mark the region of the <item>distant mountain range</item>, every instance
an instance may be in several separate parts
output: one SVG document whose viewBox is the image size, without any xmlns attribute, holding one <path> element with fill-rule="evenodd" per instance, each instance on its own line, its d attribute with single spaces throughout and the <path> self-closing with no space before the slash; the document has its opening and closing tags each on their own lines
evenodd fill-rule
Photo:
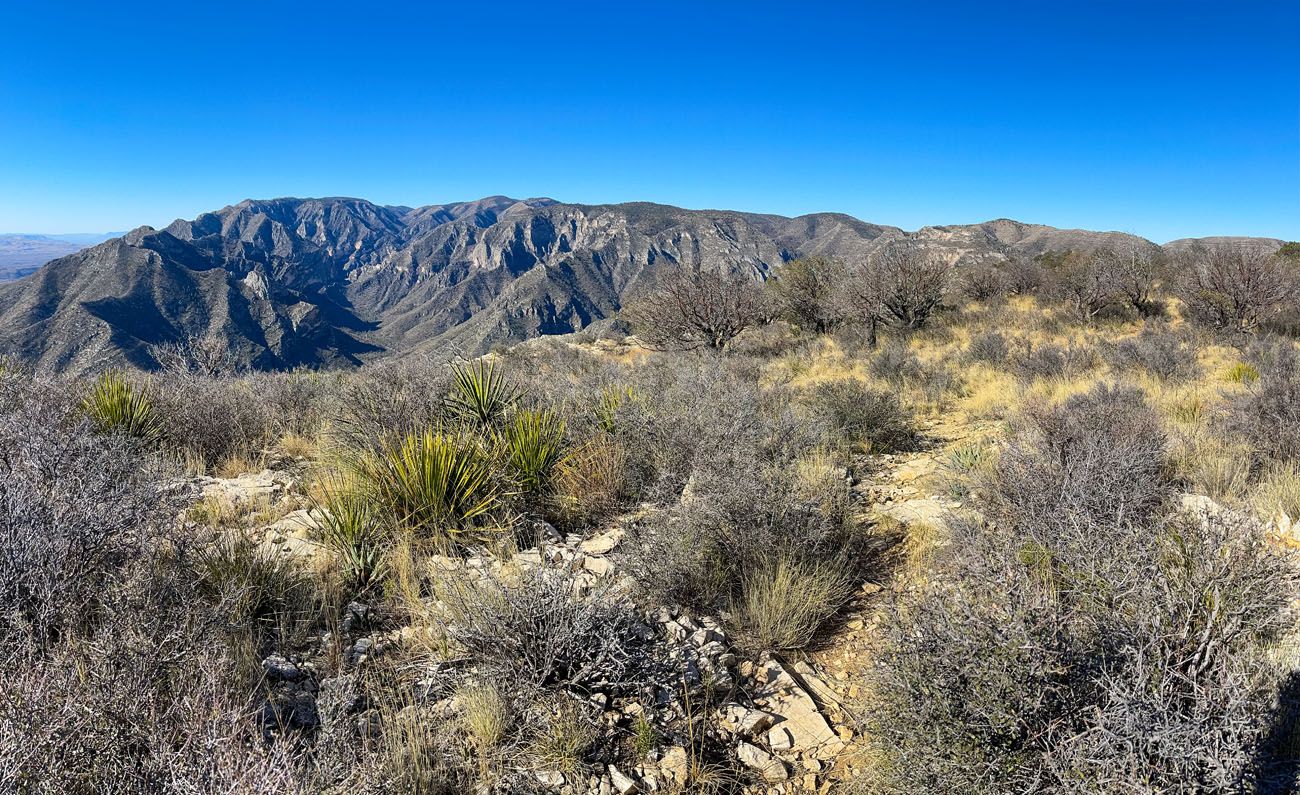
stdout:
<svg viewBox="0 0 1300 795">
<path fill-rule="evenodd" d="M 761 280 L 785 261 L 812 253 L 854 259 L 899 238 L 911 238 L 964 263 L 1125 242 L 1156 244 L 1123 233 L 1065 230 L 1002 219 L 974 225 L 926 227 L 914 232 L 868 223 L 843 214 L 821 213 L 796 217 L 680 208 L 655 204 L 579 205 L 542 198 L 520 200 L 496 196 L 471 202 L 421 207 L 383 206 L 352 198 L 249 200 L 156 230 L 147 226 L 52 261 L 28 277 L 0 286 L 0 353 L 21 356 L 42 370 L 82 372 L 123 365 L 155 367 L 154 346 L 186 338 L 212 338 L 226 347 L 232 364 L 258 369 L 347 366 L 380 356 L 411 353 L 478 354 L 499 342 L 574 331 L 616 313 L 625 297 L 650 270 L 688 265 L 739 272 Z M 1253 238 L 1240 241 L 1275 247 L 1282 241 Z M 1167 246 L 1177 249 L 1193 241 L 1175 241 Z"/>
<path fill-rule="evenodd" d="M 37 234 L 0 234 L 0 282 L 8 281 L 34 273 L 44 263 L 109 239 L 122 233 L 90 234 L 41 235 Z"/>
</svg>

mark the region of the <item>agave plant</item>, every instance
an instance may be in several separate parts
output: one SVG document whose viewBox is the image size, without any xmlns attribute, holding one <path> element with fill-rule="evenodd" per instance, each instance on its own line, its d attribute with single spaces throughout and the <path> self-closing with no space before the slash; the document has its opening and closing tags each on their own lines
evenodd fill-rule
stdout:
<svg viewBox="0 0 1300 795">
<path fill-rule="evenodd" d="M 148 443 L 155 443 L 162 436 L 162 426 L 151 401 L 145 392 L 134 385 L 121 373 L 116 371 L 103 374 L 82 401 L 82 408 L 100 433 L 118 433 Z"/>
<path fill-rule="evenodd" d="M 556 469 L 564 458 L 564 423 L 551 410 L 523 410 L 514 414 L 506 424 L 501 435 L 504 443 L 511 470 L 525 493 L 541 496 L 550 494 Z"/>
<path fill-rule="evenodd" d="M 480 359 L 466 365 L 453 366 L 453 388 L 448 400 L 449 407 L 453 413 L 472 425 L 483 428 L 495 427 L 500 424 L 516 401 L 518 396 L 503 374 L 493 362 Z"/>
<path fill-rule="evenodd" d="M 400 527 L 422 535 L 445 536 L 454 540 L 484 529 L 502 506 L 505 494 L 498 482 L 489 460 L 475 440 L 457 434 L 429 431 L 408 435 L 395 444 L 388 444 L 376 453 L 364 455 L 356 464 L 358 473 L 371 495 Z"/>
</svg>

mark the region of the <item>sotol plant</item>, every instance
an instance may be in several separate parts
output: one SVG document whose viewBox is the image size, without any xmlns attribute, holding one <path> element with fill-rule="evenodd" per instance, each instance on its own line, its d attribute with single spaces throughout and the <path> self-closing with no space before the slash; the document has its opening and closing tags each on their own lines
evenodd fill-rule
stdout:
<svg viewBox="0 0 1300 795">
<path fill-rule="evenodd" d="M 363 592 L 380 581 L 386 572 L 386 548 L 381 517 L 373 502 L 346 483 L 333 483 L 326 486 L 320 504 L 321 514 L 319 534 L 322 544 L 334 554 L 349 586 Z"/>
<path fill-rule="evenodd" d="M 523 490 L 528 494 L 544 496 L 551 492 L 556 471 L 564 456 L 564 422 L 549 410 L 524 410 L 514 414 L 505 426 L 502 435 L 511 469 Z"/>
<path fill-rule="evenodd" d="M 120 372 L 108 372 L 101 376 L 83 400 L 82 407 L 100 433 L 118 433 L 149 444 L 156 441 L 162 436 L 162 427 L 152 402 L 142 389 L 137 388 Z"/>
<path fill-rule="evenodd" d="M 482 428 L 495 427 L 501 423 L 517 400 L 517 393 L 493 362 L 480 359 L 469 364 L 453 367 L 453 386 L 448 401 L 450 411 L 467 423 Z"/>
<path fill-rule="evenodd" d="M 394 445 L 387 445 L 377 453 L 363 456 L 354 464 L 358 475 L 366 488 L 399 527 L 421 535 L 444 536 L 454 540 L 484 530 L 494 513 L 501 507 L 504 495 L 489 461 L 476 441 L 461 435 L 430 431 L 409 435 Z"/>
</svg>

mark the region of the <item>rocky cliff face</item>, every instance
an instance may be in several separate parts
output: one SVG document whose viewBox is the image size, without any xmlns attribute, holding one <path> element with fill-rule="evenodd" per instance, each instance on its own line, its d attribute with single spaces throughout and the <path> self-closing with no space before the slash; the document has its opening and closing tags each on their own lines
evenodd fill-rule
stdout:
<svg viewBox="0 0 1300 795">
<path fill-rule="evenodd" d="M 791 218 L 724 211 L 695 211 L 654 204 L 576 205 L 545 199 L 516 200 L 498 196 L 471 202 L 415 208 L 384 206 L 349 198 L 250 200 L 157 230 L 147 227 L 52 262 L 27 279 L 0 286 L 0 352 L 19 356 L 48 371 L 86 371 L 124 364 L 155 367 L 154 346 L 186 338 L 217 338 L 238 366 L 264 369 L 353 365 L 372 357 L 418 351 L 476 354 L 498 342 L 576 330 L 617 312 L 625 295 L 649 269 L 687 265 L 737 272 L 762 280 L 784 261 L 813 253 L 855 259 L 894 239 L 910 236 L 965 262 L 1105 244 L 1130 236 L 1028 225 L 1006 220 L 968 226 L 927 227 L 914 233 L 830 213 Z"/>
</svg>

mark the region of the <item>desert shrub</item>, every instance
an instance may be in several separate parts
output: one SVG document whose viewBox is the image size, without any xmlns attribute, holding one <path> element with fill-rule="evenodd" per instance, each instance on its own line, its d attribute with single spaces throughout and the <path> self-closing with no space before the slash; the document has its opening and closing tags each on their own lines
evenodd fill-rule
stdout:
<svg viewBox="0 0 1300 795">
<path fill-rule="evenodd" d="M 468 364 L 454 366 L 452 370 L 452 388 L 447 402 L 451 413 L 470 425 L 482 428 L 494 427 L 504 421 L 518 399 L 518 390 L 507 378 L 503 370 L 490 360 L 478 359 Z"/>
<path fill-rule="evenodd" d="M 583 693 L 598 684 L 606 691 L 634 692 L 648 677 L 657 673 L 652 631 L 629 605 L 617 598 L 599 592 L 583 596 L 571 575 L 555 569 L 527 569 L 516 578 L 487 577 L 481 580 L 448 580 L 439 594 L 450 610 L 445 633 L 469 654 L 481 670 L 518 693 L 519 688 L 565 689 Z"/>
<path fill-rule="evenodd" d="M 1293 261 L 1250 246 L 1217 245 L 1213 246 L 1197 246 L 1188 251 L 1180 268 L 1182 277 L 1179 291 L 1192 316 L 1225 331 L 1249 334 L 1284 310 L 1294 308 L 1300 281 Z"/>
<path fill-rule="evenodd" d="M 1200 370 L 1195 347 L 1186 340 L 1181 340 L 1171 333 L 1146 328 L 1137 335 L 1109 346 L 1105 355 L 1111 366 L 1121 371 L 1140 370 L 1167 381 L 1189 380 L 1198 376 Z"/>
<path fill-rule="evenodd" d="M 230 459 L 254 457 L 276 438 L 275 420 L 263 399 L 246 380 L 185 374 L 165 374 L 155 382 L 155 406 L 162 426 L 164 443 L 185 453 L 203 467 L 214 467 Z"/>
<path fill-rule="evenodd" d="M 943 565 L 944 575 L 886 624 L 887 643 L 876 672 L 869 724 L 884 759 L 878 791 L 904 793 L 953 792 L 1127 793 L 1138 776 L 1144 792 L 1182 792 L 1193 781 L 1197 792 L 1230 793 L 1248 791 L 1273 695 L 1264 683 L 1277 680 L 1259 652 L 1284 632 L 1293 578 L 1286 563 L 1265 543 L 1259 527 L 1215 516 L 1181 517 L 1152 526 L 1110 526 L 1096 533 L 1086 551 L 1013 531 L 970 528 L 961 531 Z"/>
<path fill-rule="evenodd" d="M 773 604 L 766 597 L 781 587 L 764 581 L 765 576 L 815 569 L 822 583 L 837 583 L 836 571 L 856 582 L 873 560 L 849 514 L 848 486 L 842 470 L 829 467 L 763 466 L 752 452 L 734 447 L 726 457 L 696 471 L 679 504 L 653 515 L 637 527 L 626 562 L 644 588 L 660 603 L 697 605 L 703 609 L 724 609 L 737 614 L 747 591 L 756 606 Z M 749 614 L 769 628 L 784 620 L 793 623 L 803 616 L 828 617 L 820 610 L 805 611 L 792 601 L 788 617 L 768 618 L 757 612 Z M 755 643 L 771 641 L 774 636 L 757 625 L 743 625 L 738 628 Z M 810 630 L 803 624 L 794 634 L 804 638 L 822 623 L 816 620 Z M 823 606 L 835 602 L 836 588 L 827 588 Z"/>
<path fill-rule="evenodd" d="M 495 528 L 507 494 L 489 457 L 477 439 L 458 433 L 427 430 L 384 445 L 379 452 L 360 455 L 352 462 L 360 485 L 379 506 L 391 524 L 420 536 L 462 540 L 471 540 Z"/>
<path fill-rule="evenodd" d="M 0 378 L 0 512 L 0 598 L 7 607 L 0 614 L 0 643 L 15 643 L 21 636 L 42 643 L 102 615 L 102 594 L 158 532 L 171 505 L 158 484 L 159 474 L 143 469 L 130 444 L 116 435 L 96 436 L 60 386 Z"/>
<path fill-rule="evenodd" d="M 829 442 L 834 445 L 852 448 L 865 448 L 875 452 L 887 452 L 914 449 L 918 438 L 913 418 L 894 393 L 871 389 L 858 380 L 848 379 L 818 384 L 807 398 L 813 414 L 829 432 Z"/>
<path fill-rule="evenodd" d="M 1003 267 L 1002 271 L 1007 291 L 1013 295 L 1032 296 L 1047 294 L 1054 290 L 1052 275 L 1040 262 L 1028 257 L 1018 257 L 1012 259 Z"/>
<path fill-rule="evenodd" d="M 152 444 L 161 436 L 162 428 L 151 399 L 142 387 L 133 383 L 121 372 L 108 372 L 97 379 L 82 402 L 82 407 L 99 433 L 119 433 L 146 444 Z"/>
<path fill-rule="evenodd" d="M 552 703 L 544 703 L 534 710 L 538 714 L 533 731 L 523 755 L 529 764 L 539 770 L 557 771 L 569 776 L 577 775 L 583 768 L 583 763 L 591 748 L 600 735 L 599 728 L 591 716 L 571 698 L 561 698 Z"/>
<path fill-rule="evenodd" d="M 451 377 L 448 367 L 424 360 L 411 359 L 398 362 L 382 362 L 362 368 L 354 377 L 346 379 L 337 396 L 336 414 L 332 426 L 334 436 L 343 446 L 355 450 L 375 450 L 383 443 L 441 425 L 448 419 L 445 398 L 451 388 Z"/>
<path fill-rule="evenodd" d="M 987 301 L 1000 298 L 1006 295 L 1008 291 L 1008 280 L 1000 267 L 988 264 L 981 264 L 968 267 L 962 271 L 959 281 L 959 290 L 961 295 L 971 300 L 982 301 Z"/>
<path fill-rule="evenodd" d="M 1088 392 L 1068 398 L 1059 405 L 1028 407 L 1018 421 L 1016 435 L 1000 454 L 987 483 L 992 517 L 1011 526 L 1070 529 L 1084 545 L 1090 528 L 1121 523 L 1140 523 L 1153 517 L 1169 499 L 1173 483 L 1168 458 L 1168 441 L 1159 419 L 1138 389 L 1098 384 Z"/>
<path fill-rule="evenodd" d="M 753 274 L 721 273 L 684 265 L 677 265 L 660 272 L 654 284 L 631 299 L 621 313 L 633 326 L 642 345 L 651 349 L 663 351 L 704 349 L 718 351 L 762 316 L 762 291 Z"/>
<path fill-rule="evenodd" d="M 839 295 L 839 290 L 846 277 L 847 269 L 843 262 L 828 257 L 812 256 L 790 261 L 779 267 L 768 284 L 780 313 L 803 330 L 818 334 L 825 333 L 843 322 L 845 317 L 844 304 Z"/>
<path fill-rule="evenodd" d="M 1145 792 L 1179 791 L 1192 781 L 1200 792 L 1238 793 L 1250 782 L 1271 704 L 1276 675 L 1260 654 L 1285 631 L 1295 582 L 1291 564 L 1266 542 L 1261 526 L 1220 513 L 1164 516 L 1169 487 L 1164 471 L 1164 434 L 1137 392 L 1100 386 L 1057 407 L 1033 410 L 1018 426 L 986 486 L 985 511 L 997 521 L 985 527 L 959 524 L 928 582 L 887 621 L 885 646 L 872 685 L 870 728 L 883 755 L 878 789 L 887 792 L 1130 792 L 1134 775 L 1141 776 Z"/>
<path fill-rule="evenodd" d="M 872 358 L 868 366 L 869 372 L 874 376 L 895 385 L 901 385 L 909 379 L 917 378 L 922 370 L 922 366 L 915 354 L 910 351 L 905 341 L 895 340 L 881 348 Z"/>
<path fill-rule="evenodd" d="M 1017 352 L 1012 359 L 1014 369 L 1018 376 L 1027 380 L 1040 379 L 1070 379 L 1097 366 L 1097 353 L 1090 347 L 1073 341 L 1063 347 L 1049 342 L 1035 346 L 1025 341 L 1022 351 Z"/>
<path fill-rule="evenodd" d="M 338 415 L 337 396 L 343 387 L 344 377 L 338 374 L 301 370 L 284 373 L 260 373 L 247 377 L 251 388 L 264 402 L 277 436 L 293 436 L 312 437 L 319 433 L 331 418 Z"/>
<path fill-rule="evenodd" d="M 1232 397 L 1229 402 L 1225 423 L 1227 430 L 1253 449 L 1256 462 L 1261 465 L 1270 461 L 1293 461 L 1300 457 L 1300 355 L 1290 343 L 1282 343 L 1271 350 L 1260 353 L 1260 377 L 1243 393 Z"/>
<path fill-rule="evenodd" d="M 552 494 L 556 472 L 565 455 L 565 423 L 551 410 L 526 410 L 516 411 L 503 425 L 501 437 L 505 444 L 506 456 L 510 469 L 523 492 L 535 498 L 546 498 Z"/>
<path fill-rule="evenodd" d="M 969 361 L 997 366 L 1003 364 L 1008 358 L 1010 351 L 1010 347 L 1005 337 L 997 331 L 989 331 L 974 337 L 968 345 L 966 351 L 966 357 Z"/>
</svg>

